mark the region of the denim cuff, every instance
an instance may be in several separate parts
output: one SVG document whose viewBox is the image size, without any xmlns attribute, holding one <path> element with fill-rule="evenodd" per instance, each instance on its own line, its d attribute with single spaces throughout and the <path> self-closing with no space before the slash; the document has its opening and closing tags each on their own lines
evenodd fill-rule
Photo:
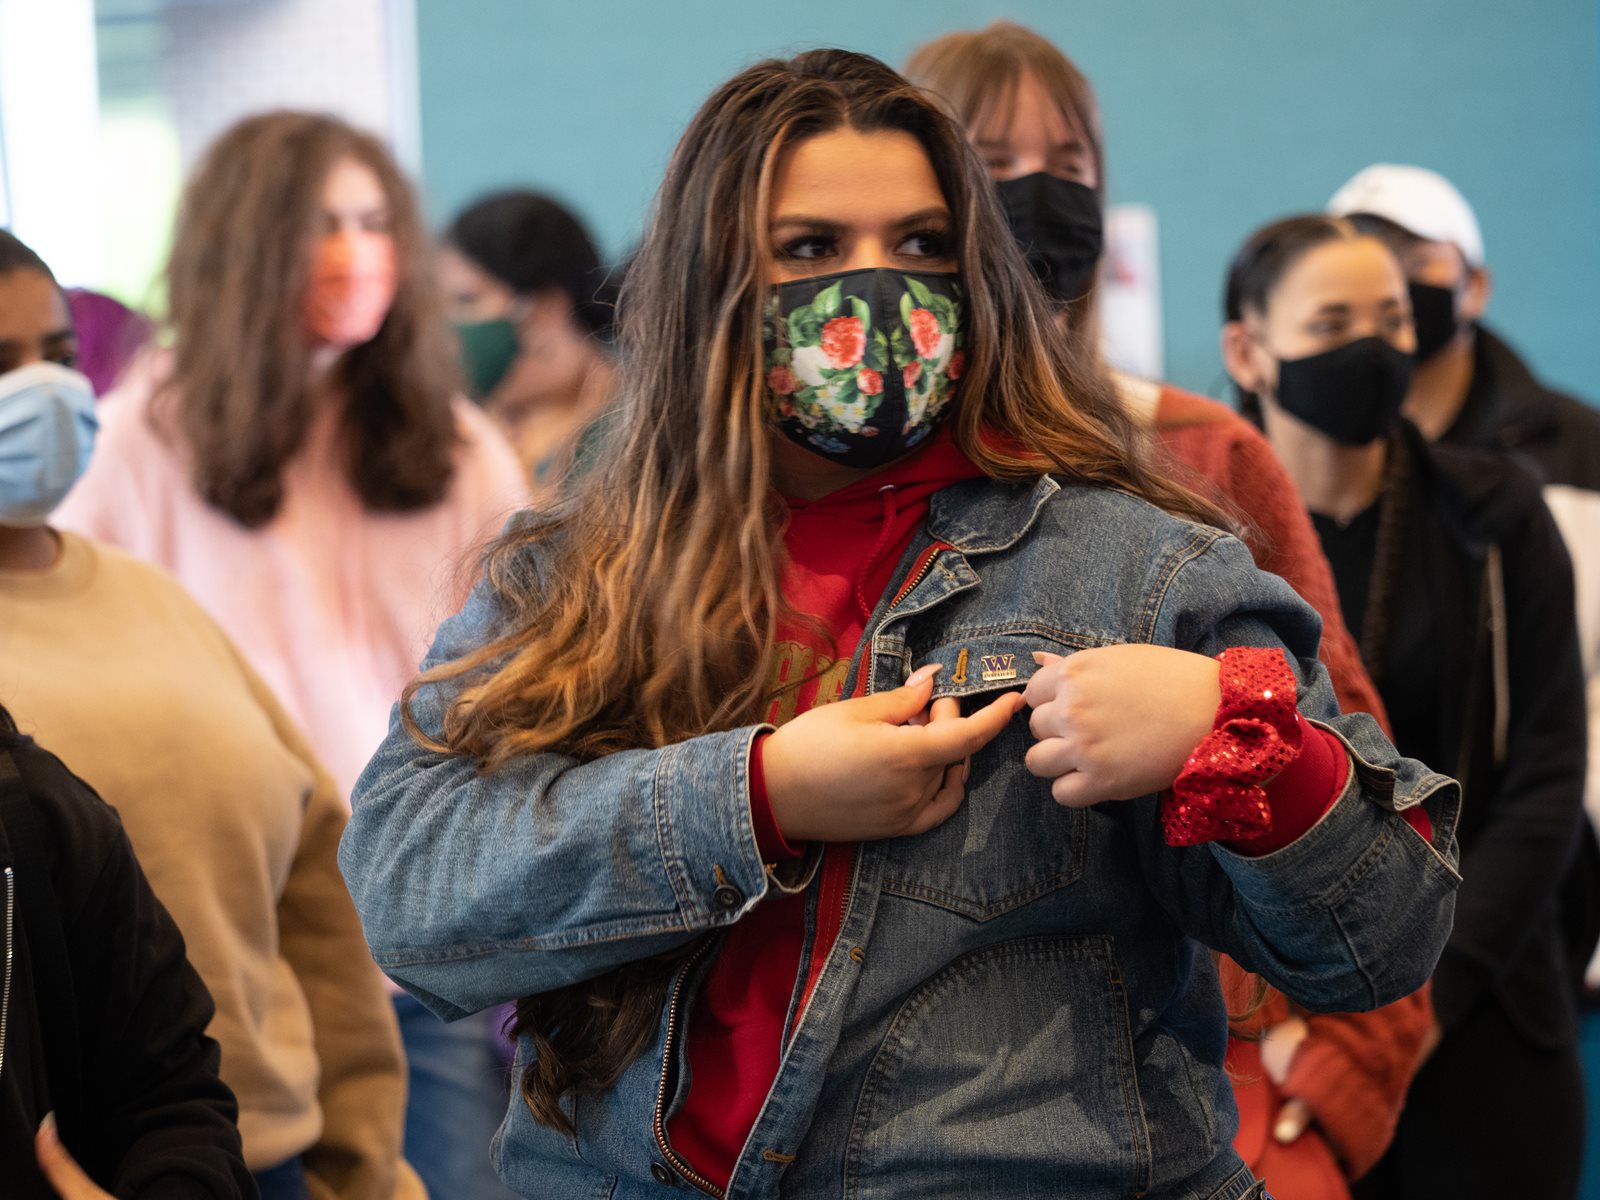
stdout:
<svg viewBox="0 0 1600 1200">
<path fill-rule="evenodd" d="M 1236 853 L 1220 843 L 1211 843 L 1211 850 L 1243 899 L 1254 906 L 1278 910 L 1326 909 L 1351 882 L 1360 862 L 1392 817 L 1365 800 L 1355 773 L 1351 772 L 1340 795 L 1315 824 L 1290 844 L 1268 854 L 1256 856 Z"/>
<path fill-rule="evenodd" d="M 786 869 L 781 885 L 768 871 L 760 849 L 750 807 L 750 776 L 752 749 L 757 736 L 773 731 L 771 725 L 760 725 L 693 739 L 665 749 L 657 776 L 658 797 L 657 818 L 664 864 L 689 928 L 715 928 L 730 925 L 752 909 L 765 896 L 770 885 L 788 893 L 804 887 L 816 869 L 816 855 L 807 854 L 799 873 Z"/>
<path fill-rule="evenodd" d="M 1268 854 L 1254 857 L 1235 853 L 1218 843 L 1211 844 L 1212 851 L 1241 896 L 1250 905 L 1282 912 L 1326 911 L 1339 903 L 1352 890 L 1360 885 L 1396 836 L 1414 839 L 1417 859 L 1437 867 L 1456 885 L 1461 878 L 1452 863 L 1392 810 L 1373 802 L 1363 785 L 1362 764 L 1358 758 L 1339 797 L 1316 824 L 1289 845 Z M 1406 804 L 1427 802 L 1440 793 L 1458 788 L 1454 781 L 1438 775 L 1435 790 L 1408 800 Z"/>
</svg>

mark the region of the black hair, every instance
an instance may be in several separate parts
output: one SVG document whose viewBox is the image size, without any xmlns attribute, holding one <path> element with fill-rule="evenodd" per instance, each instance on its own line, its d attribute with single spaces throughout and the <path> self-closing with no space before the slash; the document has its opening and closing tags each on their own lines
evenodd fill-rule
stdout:
<svg viewBox="0 0 1600 1200">
<path fill-rule="evenodd" d="M 45 262 L 37 253 L 7 230 L 0 228 L 0 276 L 18 270 L 34 270 L 55 282 L 55 277 Z"/>
<path fill-rule="evenodd" d="M 1347 218 L 1352 226 L 1361 233 L 1378 237 L 1398 256 L 1427 240 L 1393 220 L 1376 214 L 1364 213 L 1351 213 Z"/>
<path fill-rule="evenodd" d="M 1359 229 L 1348 219 L 1318 214 L 1305 214 L 1280 219 L 1256 230 L 1234 256 L 1226 276 L 1223 307 L 1225 321 L 1242 320 L 1246 310 L 1265 311 L 1271 292 L 1289 269 L 1311 250 L 1325 243 L 1349 239 Z"/>
<path fill-rule="evenodd" d="M 1360 230 L 1351 220 L 1320 214 L 1305 214 L 1280 219 L 1257 229 L 1236 253 L 1226 273 L 1223 303 L 1224 320 L 1229 322 L 1243 320 L 1246 311 L 1265 312 L 1272 292 L 1284 275 L 1309 251 L 1326 243 L 1348 239 Z M 1260 427 L 1263 423 L 1260 397 L 1234 384 L 1240 413 Z"/>
<path fill-rule="evenodd" d="M 609 338 L 614 324 L 616 289 L 601 264 L 595 245 L 578 216 L 552 198 L 532 191 L 508 190 L 480 198 L 457 215 L 445 233 L 446 242 L 518 295 L 528 295 L 554 288 L 569 297 L 576 322 L 593 334 Z"/>
</svg>

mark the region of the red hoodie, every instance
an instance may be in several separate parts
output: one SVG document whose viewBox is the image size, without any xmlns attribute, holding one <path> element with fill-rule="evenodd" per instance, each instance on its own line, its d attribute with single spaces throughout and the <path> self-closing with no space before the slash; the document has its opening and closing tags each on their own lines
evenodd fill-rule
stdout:
<svg viewBox="0 0 1600 1200">
<path fill-rule="evenodd" d="M 781 623 L 775 689 L 800 679 L 800 686 L 778 696 L 766 719 L 778 725 L 818 704 L 839 700 L 851 659 L 874 607 L 892 581 L 894 569 L 924 524 L 932 495 L 952 483 L 983 474 L 954 443 L 947 426 L 912 456 L 817 500 L 788 500 L 790 519 L 783 535 L 787 556 L 780 588 L 794 611 L 814 618 L 817 624 Z M 697 1171 L 723 1189 L 778 1071 L 784 1023 L 802 962 L 805 896 L 770 898 L 731 927 L 691 1014 L 685 1052 L 693 1086 L 668 1126 L 672 1148 Z M 797 854 L 784 843 L 758 782 L 751 809 L 764 856 L 772 860 Z M 847 875 L 854 847 L 834 847 L 825 857 L 824 876 Z M 820 930 L 812 961 L 825 962 L 832 940 Z"/>
</svg>

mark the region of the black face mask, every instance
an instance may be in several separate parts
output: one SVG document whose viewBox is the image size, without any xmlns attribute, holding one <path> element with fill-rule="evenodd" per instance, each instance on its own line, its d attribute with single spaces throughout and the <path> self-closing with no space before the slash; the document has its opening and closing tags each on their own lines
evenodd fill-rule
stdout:
<svg viewBox="0 0 1600 1200">
<path fill-rule="evenodd" d="M 1455 290 L 1413 282 L 1408 287 L 1411 299 L 1417 344 L 1415 357 L 1418 362 L 1427 360 L 1443 349 L 1455 336 L 1459 328 Z"/>
<path fill-rule="evenodd" d="M 1011 230 L 1048 294 L 1061 304 L 1077 299 L 1090 291 L 1103 247 L 1103 218 L 1100 200 L 1093 188 L 1045 173 L 1038 173 L 997 183 L 997 190 Z"/>
<path fill-rule="evenodd" d="M 1365 337 L 1323 353 L 1280 362 L 1276 399 L 1284 410 L 1342 444 L 1365 446 L 1385 434 L 1398 416 L 1411 382 L 1413 358 L 1379 337 Z"/>
</svg>

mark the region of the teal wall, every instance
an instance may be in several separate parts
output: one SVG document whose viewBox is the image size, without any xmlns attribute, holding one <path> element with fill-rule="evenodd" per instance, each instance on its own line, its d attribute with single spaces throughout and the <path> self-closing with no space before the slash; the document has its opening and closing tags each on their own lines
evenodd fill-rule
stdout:
<svg viewBox="0 0 1600 1200">
<path fill-rule="evenodd" d="M 1153 204 L 1160 217 L 1168 375 L 1179 384 L 1220 394 L 1216 343 L 1219 282 L 1227 257 L 1253 225 L 1289 211 L 1320 206 L 1339 183 L 1371 160 L 1418 162 L 1454 178 L 1477 208 L 1498 287 L 1490 317 L 1550 379 L 1600 400 L 1600 24 L 1596 0 L 1350 0 L 1315 6 L 1284 0 L 818 0 L 789 5 L 742 0 L 561 0 L 416 0 L 425 188 L 431 215 L 440 221 L 486 187 L 522 182 L 553 191 L 580 209 L 611 252 L 621 251 L 636 236 L 665 160 L 690 115 L 716 83 L 757 57 L 829 43 L 864 50 L 897 64 L 920 40 L 1007 15 L 1054 39 L 1095 82 L 1104 110 L 1112 198 Z"/>
</svg>

